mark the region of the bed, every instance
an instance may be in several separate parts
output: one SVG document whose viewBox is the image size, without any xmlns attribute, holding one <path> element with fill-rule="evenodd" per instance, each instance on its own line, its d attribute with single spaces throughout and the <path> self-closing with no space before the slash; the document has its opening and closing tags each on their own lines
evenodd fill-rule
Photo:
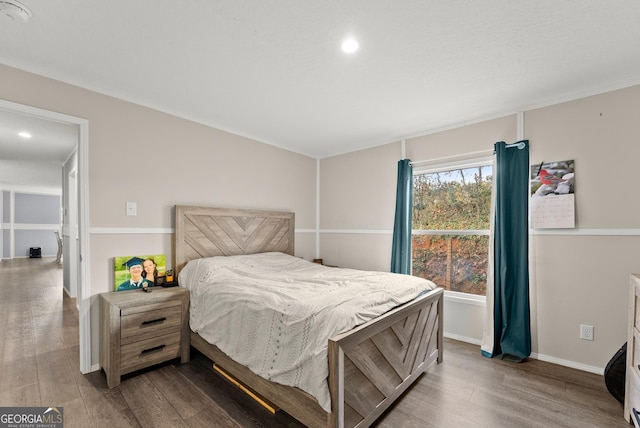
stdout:
<svg viewBox="0 0 640 428">
<path fill-rule="evenodd" d="M 255 374 L 244 365 L 235 361 L 195 332 L 191 332 L 191 345 L 208 357 L 218 366 L 255 394 L 264 398 L 309 427 L 363 427 L 371 424 L 417 379 L 433 365 L 442 361 L 442 311 L 443 289 L 436 288 L 418 297 L 344 333 L 334 335 L 328 339 L 327 347 L 328 389 L 330 397 L 330 410 L 322 407 L 316 398 L 301 389 L 270 381 Z M 294 213 L 268 211 L 188 206 L 175 206 L 175 267 L 180 281 L 180 272 L 190 260 L 221 256 L 233 256 L 275 252 L 294 255 Z"/>
</svg>

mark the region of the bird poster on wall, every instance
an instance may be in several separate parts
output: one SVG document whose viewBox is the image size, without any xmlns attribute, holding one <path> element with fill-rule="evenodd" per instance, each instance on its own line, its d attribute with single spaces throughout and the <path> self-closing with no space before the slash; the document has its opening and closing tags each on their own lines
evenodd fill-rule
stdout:
<svg viewBox="0 0 640 428">
<path fill-rule="evenodd" d="M 531 228 L 575 228 L 575 162 L 571 160 L 543 163 L 531 167 Z"/>
</svg>

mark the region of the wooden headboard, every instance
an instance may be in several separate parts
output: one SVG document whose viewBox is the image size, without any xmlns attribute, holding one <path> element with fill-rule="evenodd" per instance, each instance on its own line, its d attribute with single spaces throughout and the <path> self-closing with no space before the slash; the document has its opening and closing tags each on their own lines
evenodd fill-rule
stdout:
<svg viewBox="0 0 640 428">
<path fill-rule="evenodd" d="M 251 254 L 276 251 L 294 255 L 295 215 L 291 212 L 284 212 L 177 205 L 175 209 L 175 227 L 174 268 L 177 274 L 189 260 L 206 257 Z"/>
</svg>

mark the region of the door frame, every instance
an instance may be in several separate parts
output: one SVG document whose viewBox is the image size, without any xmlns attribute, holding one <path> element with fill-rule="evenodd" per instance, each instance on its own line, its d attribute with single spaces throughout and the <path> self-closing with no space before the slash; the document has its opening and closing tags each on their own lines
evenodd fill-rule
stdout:
<svg viewBox="0 0 640 428">
<path fill-rule="evenodd" d="M 81 373 L 85 374 L 91 372 L 91 342 L 90 289 L 88 281 L 90 270 L 90 258 L 88 241 L 89 237 L 89 186 L 88 177 L 89 160 L 88 151 L 89 147 L 88 120 L 52 111 L 0 99 L 0 108 L 18 113 L 22 113 L 47 120 L 52 120 L 78 126 L 77 169 L 77 177 L 78 195 L 77 204 L 78 214 L 78 255 L 69 255 L 78 261 L 79 270 L 75 271 L 70 271 L 70 275 L 77 275 L 78 292 L 77 301 L 79 312 L 79 348 L 80 352 L 79 359 Z M 69 191 L 63 188 L 63 192 Z"/>
<path fill-rule="evenodd" d="M 69 208 L 67 230 L 68 254 L 73 255 L 69 257 L 69 263 L 63 266 L 69 269 L 69 284 L 68 288 L 70 297 L 77 298 L 78 294 L 79 265 L 78 264 L 78 244 L 79 240 L 78 229 L 78 200 L 77 171 L 77 165 L 66 175 L 67 183 L 66 181 L 68 208 Z M 71 272 L 75 272 L 75 274 L 70 274 Z"/>
</svg>

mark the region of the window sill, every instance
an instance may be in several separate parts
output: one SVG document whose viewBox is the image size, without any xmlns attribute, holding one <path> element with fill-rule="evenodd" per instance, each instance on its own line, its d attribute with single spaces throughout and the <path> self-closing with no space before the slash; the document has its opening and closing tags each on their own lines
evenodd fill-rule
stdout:
<svg viewBox="0 0 640 428">
<path fill-rule="evenodd" d="M 465 304 L 486 307 L 486 296 L 482 296 L 445 290 L 444 293 L 444 301 L 447 302 L 461 303 Z"/>
</svg>

